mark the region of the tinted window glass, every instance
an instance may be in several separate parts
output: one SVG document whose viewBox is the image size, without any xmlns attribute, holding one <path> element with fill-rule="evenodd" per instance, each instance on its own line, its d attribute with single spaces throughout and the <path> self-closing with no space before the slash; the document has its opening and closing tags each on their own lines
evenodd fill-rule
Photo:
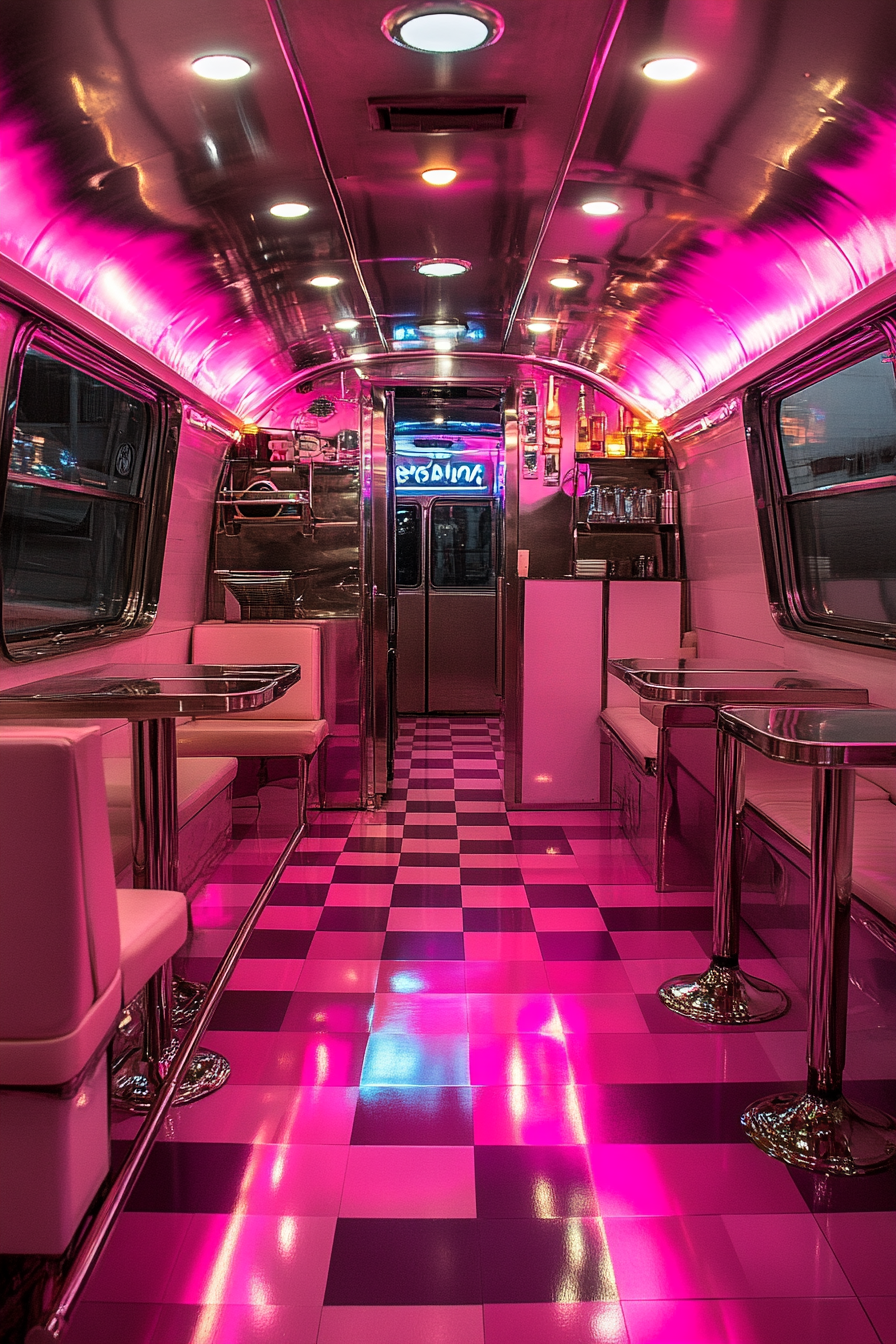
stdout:
<svg viewBox="0 0 896 1344">
<path fill-rule="evenodd" d="M 399 587 L 415 587 L 421 583 L 421 513 L 418 505 L 405 505 L 399 504 L 396 508 L 396 582 Z"/>
<path fill-rule="evenodd" d="M 490 504 L 436 504 L 431 511 L 431 581 L 435 588 L 467 588 L 486 587 L 494 582 L 492 555 L 492 512 Z"/>
<path fill-rule="evenodd" d="M 143 491 L 152 418 L 150 403 L 40 350 L 30 349 L 23 360 L 0 537 L 3 578 L 3 633 L 8 642 L 125 622 L 136 607 L 132 592 L 143 521 Z"/>
<path fill-rule="evenodd" d="M 875 489 L 796 501 L 789 505 L 792 545 L 801 599 L 807 616 L 814 620 L 896 624 L 896 489 Z"/>
<path fill-rule="evenodd" d="M 10 473 L 77 484 L 131 496 L 139 494 L 149 421 L 147 404 L 44 353 L 30 350 L 24 360 L 10 465 Z"/>
<path fill-rule="evenodd" d="M 876 354 L 784 398 L 779 405 L 779 421 L 783 463 L 789 492 L 796 493 L 844 482 L 896 474 L 896 382 L 892 363 L 882 354 Z"/>
</svg>

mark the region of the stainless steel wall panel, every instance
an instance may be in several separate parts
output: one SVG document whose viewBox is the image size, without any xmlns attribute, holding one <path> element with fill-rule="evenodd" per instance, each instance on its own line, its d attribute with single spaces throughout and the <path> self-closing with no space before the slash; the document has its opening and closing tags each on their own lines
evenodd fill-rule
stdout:
<svg viewBox="0 0 896 1344">
<path fill-rule="evenodd" d="M 421 714 L 427 711 L 426 688 L 426 596 L 423 588 L 412 591 L 400 591 L 397 598 L 398 616 L 397 643 L 397 709 L 400 714 Z"/>
</svg>

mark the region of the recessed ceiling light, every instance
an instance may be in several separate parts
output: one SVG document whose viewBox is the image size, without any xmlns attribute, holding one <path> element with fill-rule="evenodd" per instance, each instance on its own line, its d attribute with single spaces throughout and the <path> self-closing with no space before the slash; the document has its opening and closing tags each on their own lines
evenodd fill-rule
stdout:
<svg viewBox="0 0 896 1344">
<path fill-rule="evenodd" d="M 223 81 L 241 78 L 248 74 L 251 68 L 249 61 L 241 57 L 221 54 L 214 54 L 197 58 L 191 63 L 193 71 L 202 78 L 219 81 Z"/>
<path fill-rule="evenodd" d="M 458 319 L 450 318 L 434 318 L 418 322 L 418 332 L 427 338 L 438 337 L 450 337 L 457 338 L 465 334 L 467 330 L 467 324 Z"/>
<path fill-rule="evenodd" d="M 614 215 L 620 210 L 620 206 L 616 202 L 609 200 L 596 199 L 583 203 L 581 209 L 586 213 L 593 216 L 602 217 Z"/>
<path fill-rule="evenodd" d="M 450 0 L 446 4 L 434 3 L 405 5 L 387 14 L 382 23 L 382 31 L 392 42 L 416 51 L 434 54 L 458 53 L 482 48 L 498 40 L 503 31 L 503 20 L 495 10 L 471 0 L 467 3 L 455 3 Z"/>
<path fill-rule="evenodd" d="M 313 286 L 320 288 L 331 288 L 336 286 L 341 283 L 340 278 L 330 275 L 319 275 L 310 279 L 309 283 Z"/>
<path fill-rule="evenodd" d="M 553 327 L 552 322 L 537 320 L 533 320 L 528 323 L 528 330 L 534 334 L 543 334 L 551 331 Z"/>
<path fill-rule="evenodd" d="M 449 258 L 447 259 L 432 259 L 416 263 L 415 269 L 421 274 L 430 277 L 451 277 L 459 275 L 471 269 L 471 263 L 463 260 Z"/>
<path fill-rule="evenodd" d="M 281 202 L 270 207 L 270 213 L 276 217 L 289 219 L 301 217 L 309 213 L 310 207 L 304 204 L 297 202 Z"/>
<path fill-rule="evenodd" d="M 421 175 L 422 179 L 430 185 L 443 186 L 449 184 L 454 181 L 457 176 L 457 172 L 453 169 L 441 168 L 424 170 Z"/>
<path fill-rule="evenodd" d="M 566 290 L 575 288 L 581 286 L 582 280 L 574 274 L 569 272 L 564 272 L 549 278 L 549 282 L 553 287 Z"/>
<path fill-rule="evenodd" d="M 649 60 L 642 67 L 644 75 L 653 80 L 663 82 L 673 82 L 683 80 L 694 74 L 698 67 L 697 62 L 689 58 L 679 57 L 666 57 Z"/>
<path fill-rule="evenodd" d="M 360 324 L 358 319 L 349 318 L 337 320 L 333 325 L 336 330 L 348 332 L 354 331 Z"/>
</svg>

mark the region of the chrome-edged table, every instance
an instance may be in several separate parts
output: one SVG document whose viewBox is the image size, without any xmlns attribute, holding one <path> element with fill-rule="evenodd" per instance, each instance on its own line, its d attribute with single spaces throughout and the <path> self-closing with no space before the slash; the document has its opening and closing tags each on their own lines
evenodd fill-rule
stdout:
<svg viewBox="0 0 896 1344">
<path fill-rule="evenodd" d="M 297 665 L 243 667 L 224 665 L 159 664 L 115 664 L 104 667 L 27 683 L 0 693 L 0 722 L 68 718 L 126 718 L 131 722 L 132 752 L 133 881 L 135 887 L 178 890 L 178 846 L 176 722 L 180 716 L 219 716 L 261 708 L 279 697 L 302 677 Z M 182 981 L 173 986 L 168 966 L 147 985 L 142 1053 L 136 1049 L 114 1078 L 112 1099 L 132 1110 L 147 1110 L 174 1051 L 173 1016 L 179 1006 L 181 1022 L 187 1022 L 198 1008 L 206 987 Z M 198 1050 L 175 1104 L 184 1104 L 219 1088 L 229 1076 L 230 1064 L 217 1052 Z"/>
<path fill-rule="evenodd" d="M 865 1174 L 882 1169 L 896 1159 L 896 1120 L 880 1111 L 847 1101 L 842 1092 L 846 1047 L 855 767 L 896 767 L 896 710 L 868 706 L 844 708 L 726 708 L 719 715 L 719 738 L 729 746 L 724 752 L 727 798 L 732 805 L 743 746 L 753 748 L 772 760 L 813 769 L 811 831 L 809 987 L 806 1092 L 767 1097 L 750 1106 L 741 1119 L 752 1142 L 773 1156 L 813 1171 L 843 1175 Z"/>
<path fill-rule="evenodd" d="M 748 1025 L 774 1019 L 789 1010 L 789 999 L 781 988 L 745 973 L 739 966 L 741 892 L 740 887 L 740 832 L 738 821 L 743 805 L 743 761 L 731 738 L 716 731 L 723 705 L 759 704 L 785 706 L 867 704 L 868 690 L 842 681 L 781 669 L 690 669 L 679 667 L 624 671 L 623 680 L 641 699 L 665 705 L 657 772 L 659 780 L 658 833 L 663 840 L 674 831 L 674 819 L 680 811 L 674 773 L 668 761 L 670 733 L 679 728 L 712 730 L 701 735 L 715 759 L 704 768 L 714 774 L 713 949 L 710 967 L 701 974 L 675 977 L 659 987 L 659 996 L 669 1009 L 694 1020 L 721 1025 Z"/>
</svg>

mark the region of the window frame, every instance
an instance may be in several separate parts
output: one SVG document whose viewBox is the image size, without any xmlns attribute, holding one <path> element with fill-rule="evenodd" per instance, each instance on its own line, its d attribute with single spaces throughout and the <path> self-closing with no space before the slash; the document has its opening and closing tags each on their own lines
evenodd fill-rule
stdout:
<svg viewBox="0 0 896 1344">
<path fill-rule="evenodd" d="M 4 302 L 7 313 L 19 319 L 10 347 L 0 428 L 0 526 L 4 518 L 19 394 L 25 357 L 33 349 L 63 362 L 88 377 L 96 378 L 147 403 L 149 421 L 141 490 L 126 502 L 137 514 L 132 561 L 124 607 L 118 619 L 51 626 L 10 638 L 3 618 L 4 585 L 0 568 L 0 650 L 5 661 L 22 663 L 102 645 L 141 633 L 151 627 L 157 615 L 169 515 L 183 407 L 179 398 L 129 364 L 63 327 Z M 65 492 L 119 500 L 121 496 L 49 479 L 40 481 L 41 488 L 52 490 L 56 484 L 64 484 Z"/>
<path fill-rule="evenodd" d="M 896 317 L 883 313 L 839 334 L 782 365 L 769 376 L 749 387 L 744 394 L 743 409 L 749 462 L 756 500 L 761 545 L 772 615 L 782 628 L 802 635 L 893 650 L 896 645 L 896 630 L 887 625 L 834 616 L 823 620 L 807 611 L 799 585 L 798 570 L 788 505 L 795 501 L 820 499 L 896 486 L 896 476 L 892 475 L 829 485 L 808 491 L 792 492 L 787 479 L 779 425 L 780 403 L 786 398 L 877 353 L 888 353 L 891 360 L 896 359 Z"/>
</svg>

